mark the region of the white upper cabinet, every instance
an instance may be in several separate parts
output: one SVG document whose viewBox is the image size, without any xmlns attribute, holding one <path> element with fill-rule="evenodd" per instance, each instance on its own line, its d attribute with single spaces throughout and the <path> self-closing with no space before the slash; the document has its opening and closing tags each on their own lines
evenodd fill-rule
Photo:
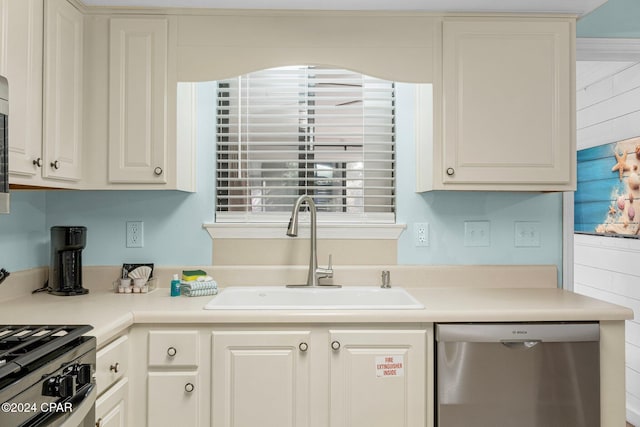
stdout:
<svg viewBox="0 0 640 427">
<path fill-rule="evenodd" d="M 66 0 L 45 0 L 44 42 L 44 77 L 43 172 L 44 177 L 62 180 L 79 181 L 82 176 L 82 161 L 83 117 L 82 113 L 83 87 L 83 14 Z"/>
<path fill-rule="evenodd" d="M 2 37 L 1 74 L 7 77 L 10 91 L 9 134 L 9 164 L 12 184 L 16 178 L 25 179 L 25 185 L 41 178 L 42 153 L 42 106 L 43 0 L 1 0 L 0 7 L 2 14 Z"/>
<path fill-rule="evenodd" d="M 124 18 L 112 18 L 110 22 L 109 127 L 109 183 L 166 183 L 167 131 L 167 97 L 168 83 L 167 79 L 168 21 L 164 19 Z"/>
<path fill-rule="evenodd" d="M 423 140 L 431 136 L 423 121 L 418 117 L 419 159 L 418 189 L 486 190 L 558 191 L 575 190 L 575 174 L 574 39 L 574 20 L 569 18 L 504 18 L 476 17 L 472 18 L 446 18 L 443 23 L 442 83 L 434 85 L 433 140 L 430 145 Z"/>
<path fill-rule="evenodd" d="M 176 83 L 176 16 L 126 15 L 88 15 L 85 33 L 87 40 L 85 67 L 87 83 L 85 87 L 85 100 L 88 107 L 85 112 L 85 133 L 87 148 L 84 158 L 90 169 L 85 168 L 84 189 L 159 189 L 195 191 L 195 83 Z"/>
</svg>

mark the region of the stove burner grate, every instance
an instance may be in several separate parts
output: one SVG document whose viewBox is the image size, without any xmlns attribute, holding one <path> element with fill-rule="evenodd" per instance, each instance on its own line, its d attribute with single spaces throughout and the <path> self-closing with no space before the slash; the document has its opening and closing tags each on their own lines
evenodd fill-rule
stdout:
<svg viewBox="0 0 640 427">
<path fill-rule="evenodd" d="M 10 326 L 0 326 L 0 379 L 15 372 L 72 341 L 93 328 L 87 325 L 50 325 L 44 326 L 12 325 Z"/>
</svg>

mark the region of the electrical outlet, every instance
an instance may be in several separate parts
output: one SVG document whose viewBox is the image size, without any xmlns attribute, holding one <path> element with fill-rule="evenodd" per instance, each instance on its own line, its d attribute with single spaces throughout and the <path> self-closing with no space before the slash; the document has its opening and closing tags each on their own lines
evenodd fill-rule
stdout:
<svg viewBox="0 0 640 427">
<path fill-rule="evenodd" d="M 143 235 L 143 221 L 128 221 L 126 224 L 126 247 L 131 248 L 141 248 L 144 246 Z"/>
<path fill-rule="evenodd" d="M 490 246 L 490 221 L 464 221 L 464 246 L 471 247 L 479 247 Z"/>
<path fill-rule="evenodd" d="M 414 223 L 414 243 L 416 247 L 424 247 L 429 246 L 429 223 Z"/>
<path fill-rule="evenodd" d="M 540 222 L 527 222 L 523 221 L 521 222 L 515 222 L 515 236 L 514 243 L 515 247 L 540 247 L 540 230 L 539 232 Z"/>
</svg>

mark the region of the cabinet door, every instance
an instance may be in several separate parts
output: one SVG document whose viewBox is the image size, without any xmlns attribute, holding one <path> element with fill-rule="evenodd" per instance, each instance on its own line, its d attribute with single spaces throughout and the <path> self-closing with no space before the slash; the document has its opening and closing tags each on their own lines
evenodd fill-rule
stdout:
<svg viewBox="0 0 640 427">
<path fill-rule="evenodd" d="M 148 427 L 163 426 L 199 426 L 198 396 L 200 392 L 196 372 L 149 372 L 148 377 L 147 423 Z"/>
<path fill-rule="evenodd" d="M 114 383 L 127 374 L 129 362 L 129 340 L 127 335 L 120 337 L 97 351 L 96 358 L 96 370 L 95 374 L 98 394 L 100 394 Z"/>
<path fill-rule="evenodd" d="M 46 0 L 45 5 L 45 14 L 44 35 L 45 39 L 44 74 L 43 176 L 56 179 L 76 181 L 80 180 L 82 168 L 81 160 L 82 120 L 83 54 L 83 14 L 66 0 Z"/>
<path fill-rule="evenodd" d="M 458 184 L 575 184 L 575 137 L 572 107 L 573 79 L 572 22 L 517 19 L 468 19 L 446 20 L 443 25 L 443 146 L 442 181 L 452 187 Z"/>
<path fill-rule="evenodd" d="M 3 10 L 3 43 L 2 56 L 5 64 L 2 73 L 9 81 L 10 100 L 9 125 L 9 166 L 12 177 L 19 176 L 28 178 L 41 176 L 39 167 L 42 163 L 42 106 L 43 0 L 3 0 L 0 5 Z"/>
<path fill-rule="evenodd" d="M 128 423 L 127 421 L 128 413 L 128 378 L 124 377 L 110 389 L 99 397 L 96 401 L 95 409 L 96 419 L 95 427 L 126 427 Z"/>
<path fill-rule="evenodd" d="M 212 424 L 219 427 L 303 427 L 309 425 L 309 385 L 310 367 L 309 354 L 311 350 L 310 333 L 306 331 L 248 331 L 226 332 L 213 332 L 212 353 Z"/>
<path fill-rule="evenodd" d="M 333 330 L 329 332 L 331 346 L 327 350 L 330 355 L 330 427 L 366 426 L 371 427 L 425 427 L 427 400 L 426 391 L 426 331 L 418 330 L 369 331 L 351 330 L 337 331 Z"/>
<path fill-rule="evenodd" d="M 109 121 L 109 164 L 108 173 L 109 183 L 166 183 L 167 127 L 167 95 L 168 19 L 126 18 L 112 18 L 110 22 Z"/>
</svg>

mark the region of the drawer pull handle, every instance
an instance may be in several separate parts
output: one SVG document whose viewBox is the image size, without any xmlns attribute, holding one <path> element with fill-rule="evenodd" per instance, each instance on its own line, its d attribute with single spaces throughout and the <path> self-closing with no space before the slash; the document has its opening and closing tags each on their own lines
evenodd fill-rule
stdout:
<svg viewBox="0 0 640 427">
<path fill-rule="evenodd" d="M 95 426 L 97 427 L 101 427 L 102 423 L 102 418 L 100 418 L 96 421 Z"/>
<path fill-rule="evenodd" d="M 450 167 L 448 168 L 447 168 L 446 172 L 448 176 L 453 176 L 455 173 L 455 169 Z"/>
<path fill-rule="evenodd" d="M 303 342 L 299 344 L 299 350 L 303 352 L 306 352 L 308 349 L 308 344 L 305 342 Z"/>
<path fill-rule="evenodd" d="M 331 344 L 331 348 L 335 351 L 339 350 L 341 346 L 340 342 L 338 341 L 333 341 Z"/>
<path fill-rule="evenodd" d="M 50 165 L 53 169 L 58 170 L 60 168 L 60 164 L 58 160 L 54 160 L 56 161 L 50 163 Z"/>
<path fill-rule="evenodd" d="M 193 392 L 195 388 L 193 384 L 191 383 L 187 383 L 185 386 L 185 390 L 188 394 L 189 393 Z"/>
<path fill-rule="evenodd" d="M 109 370 L 115 373 L 118 373 L 119 371 L 119 364 L 117 361 L 115 364 L 111 365 L 110 366 Z"/>
<path fill-rule="evenodd" d="M 169 357 L 173 357 L 176 356 L 177 352 L 177 349 L 174 347 L 169 347 L 167 350 L 167 354 Z"/>
<path fill-rule="evenodd" d="M 40 168 L 42 165 L 42 159 L 40 157 L 35 160 L 33 160 L 33 165 L 34 165 Z"/>
<path fill-rule="evenodd" d="M 162 175 L 163 171 L 164 170 L 160 167 L 156 167 L 154 170 L 154 174 L 157 176 L 158 176 Z"/>
</svg>

